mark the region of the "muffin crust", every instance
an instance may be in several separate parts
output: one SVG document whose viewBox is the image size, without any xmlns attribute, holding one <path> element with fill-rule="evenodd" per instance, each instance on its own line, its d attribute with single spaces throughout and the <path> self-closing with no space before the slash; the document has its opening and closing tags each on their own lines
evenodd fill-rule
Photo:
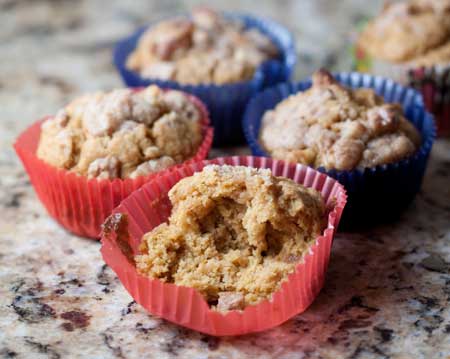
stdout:
<svg viewBox="0 0 450 359">
<path fill-rule="evenodd" d="M 413 125 L 403 117 L 401 105 L 386 103 L 373 90 L 364 88 L 356 89 L 348 89 L 337 83 L 330 73 L 324 70 L 314 72 L 312 87 L 306 91 L 295 94 L 278 104 L 274 110 L 267 111 L 263 117 L 260 132 L 260 144 L 275 158 L 301 163 L 317 167 L 323 166 L 327 169 L 350 170 L 357 168 L 373 167 L 398 161 L 414 153 L 421 143 L 420 135 Z"/>
<path fill-rule="evenodd" d="M 295 267 L 324 228 L 326 221 L 323 199 L 317 191 L 300 186 L 290 179 L 273 176 L 270 170 L 249 168 L 241 166 L 223 166 L 211 165 L 190 177 L 184 178 L 173 187 L 168 194 L 173 207 L 169 222 L 160 225 L 144 235 L 140 248 L 141 254 L 135 257 L 137 269 L 143 275 L 184 286 L 195 288 L 219 311 L 242 309 L 247 305 L 255 304 L 264 299 L 269 299 Z"/>
<path fill-rule="evenodd" d="M 37 151 L 37 156 L 51 165 L 78 173 L 89 178 L 109 179 L 120 178 L 133 178 L 155 172 L 181 162 L 194 155 L 201 142 L 201 113 L 197 108 L 183 93 L 173 90 L 164 92 L 154 85 L 137 92 L 130 89 L 115 90 L 111 92 L 86 95 L 77 99 L 42 124 L 40 140 Z"/>
<path fill-rule="evenodd" d="M 447 49 L 450 45 L 450 0 L 413 0 L 387 4 L 379 16 L 372 20 L 363 31 L 358 42 L 358 46 L 374 58 L 391 62 L 401 63 L 408 62 L 419 65 L 425 65 L 446 64 L 450 62 L 450 53 Z"/>
<path fill-rule="evenodd" d="M 213 83 L 222 84 L 246 80 L 252 77 L 256 68 L 265 61 L 277 56 L 278 50 L 267 36 L 254 29 L 245 30 L 241 24 L 226 19 L 208 8 L 198 8 L 193 11 L 191 18 L 179 18 L 163 21 L 148 29 L 141 37 L 136 48 L 127 59 L 127 68 L 138 72 L 144 77 L 166 80 L 172 80 L 185 84 Z"/>
</svg>

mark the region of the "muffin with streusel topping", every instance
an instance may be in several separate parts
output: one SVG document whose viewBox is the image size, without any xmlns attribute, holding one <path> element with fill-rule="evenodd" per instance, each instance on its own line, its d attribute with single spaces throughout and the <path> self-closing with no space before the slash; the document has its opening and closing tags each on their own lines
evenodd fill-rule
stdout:
<svg viewBox="0 0 450 359">
<path fill-rule="evenodd" d="M 78 235 L 91 238 L 98 238 L 103 221 L 120 202 L 160 172 L 181 164 L 205 159 L 212 144 L 213 130 L 209 126 L 208 114 L 204 105 L 194 96 L 175 90 L 164 90 L 156 86 L 140 89 L 122 89 L 85 95 L 71 102 L 55 115 L 36 122 L 19 136 L 15 147 L 29 175 L 34 188 L 47 210 L 62 226 Z"/>
<path fill-rule="evenodd" d="M 373 167 L 399 161 L 415 153 L 420 145 L 421 139 L 419 132 L 404 116 L 402 108 L 399 104 L 387 103 L 370 88 L 349 89 L 339 83 L 325 69 L 314 73 L 311 86 L 308 90 L 292 95 L 264 114 L 260 131 L 260 141 L 266 151 L 276 158 L 305 164 L 315 167 L 323 167 L 329 170 L 333 169 L 350 171 L 359 168 Z"/>
<path fill-rule="evenodd" d="M 226 18 L 208 8 L 197 8 L 192 12 L 192 16 L 188 18 L 181 17 L 162 21 L 148 29 L 141 37 L 135 49 L 129 56 L 127 60 L 127 68 L 138 72 L 144 77 L 176 81 L 183 84 L 193 84 L 210 83 L 221 84 L 249 80 L 253 75 L 256 68 L 264 62 L 278 56 L 278 49 L 267 36 L 255 28 L 246 30 L 241 23 Z"/>
<path fill-rule="evenodd" d="M 269 156 L 293 162 L 299 162 L 320 169 L 343 184 L 348 192 L 349 198 L 343 221 L 344 227 L 353 228 L 393 220 L 411 203 L 420 188 L 435 135 L 435 125 L 432 115 L 425 110 L 421 95 L 413 89 L 402 86 L 389 79 L 358 73 L 339 73 L 333 76 L 326 71 L 322 70 L 315 73 L 310 80 L 294 83 L 281 84 L 266 90 L 254 97 L 247 107 L 243 123 L 244 132 L 254 155 Z"/>
<path fill-rule="evenodd" d="M 450 0 L 411 0 L 386 4 L 379 16 L 370 21 L 360 35 L 358 41 L 358 46 L 373 58 L 394 63 L 407 63 L 413 65 L 427 65 L 446 64 L 450 63 Z"/>
<path fill-rule="evenodd" d="M 78 173 L 89 178 L 109 179 L 120 178 L 134 178 L 156 172 L 182 162 L 195 154 L 202 140 L 201 111 L 180 91 L 163 91 L 154 85 L 140 91 L 129 89 L 123 89 L 83 96 L 73 101 L 53 117 L 43 123 L 37 154 L 39 158 L 54 166 Z"/>
</svg>

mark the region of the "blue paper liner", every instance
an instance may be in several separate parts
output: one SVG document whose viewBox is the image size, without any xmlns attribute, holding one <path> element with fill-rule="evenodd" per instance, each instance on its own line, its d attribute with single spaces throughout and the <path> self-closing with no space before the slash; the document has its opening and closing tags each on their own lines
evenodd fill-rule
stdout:
<svg viewBox="0 0 450 359">
<path fill-rule="evenodd" d="M 429 156 L 436 134 L 435 124 L 432 115 L 426 111 L 421 95 L 413 89 L 402 86 L 391 80 L 367 74 L 353 73 L 340 73 L 335 75 L 336 80 L 346 86 L 353 88 L 365 87 L 373 89 L 388 102 L 397 102 L 403 106 L 405 117 L 415 125 L 422 135 L 422 144 L 415 154 L 401 161 L 372 168 L 358 169 L 351 171 L 326 170 L 322 167 L 317 169 L 336 179 L 345 186 L 348 194 L 348 202 L 343 219 L 343 227 L 349 229 L 389 221 L 397 218 L 401 213 L 411 202 L 420 189 Z M 298 83 L 285 83 L 269 88 L 258 94 L 249 102 L 244 116 L 243 125 L 244 134 L 254 156 L 269 156 L 258 142 L 258 138 L 262 116 L 268 110 L 272 109 L 285 98 L 300 91 L 304 91 L 311 86 L 311 80 Z"/>
<path fill-rule="evenodd" d="M 140 87 L 155 84 L 161 87 L 177 89 L 190 93 L 200 98 L 207 106 L 210 113 L 212 125 L 215 129 L 214 138 L 214 146 L 222 146 L 239 144 L 244 142 L 241 120 L 246 105 L 252 96 L 266 87 L 288 80 L 295 67 L 296 61 L 295 43 L 293 37 L 289 31 L 281 25 L 271 20 L 240 13 L 224 14 L 231 19 L 236 19 L 242 22 L 246 28 L 256 28 L 269 37 L 280 50 L 280 59 L 267 61 L 258 68 L 251 80 L 223 85 L 208 84 L 194 85 L 186 85 L 175 82 L 141 77 L 137 72 L 131 71 L 126 68 L 126 61 L 130 53 L 134 50 L 141 35 L 148 27 L 142 28 L 130 36 L 124 39 L 117 44 L 114 51 L 114 63 L 126 85 L 132 87 Z"/>
</svg>

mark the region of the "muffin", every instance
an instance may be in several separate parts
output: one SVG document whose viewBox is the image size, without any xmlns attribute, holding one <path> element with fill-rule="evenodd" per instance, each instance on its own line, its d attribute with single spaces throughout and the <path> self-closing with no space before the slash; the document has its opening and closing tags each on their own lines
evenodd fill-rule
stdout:
<svg viewBox="0 0 450 359">
<path fill-rule="evenodd" d="M 141 77 L 175 81 L 181 84 L 197 84 L 208 83 L 223 84 L 248 80 L 252 78 L 257 67 L 266 61 L 275 58 L 279 55 L 278 49 L 267 36 L 255 28 L 245 29 L 242 23 L 226 18 L 207 8 L 196 8 L 190 17 L 181 17 L 162 21 L 151 27 L 141 36 L 135 49 L 128 57 L 126 63 L 127 69 L 140 73 Z"/>
<path fill-rule="evenodd" d="M 89 178 L 105 179 L 126 178 L 135 178 L 157 172 L 186 160 L 194 155 L 202 142 L 202 114 L 195 104 L 179 91 L 163 91 L 154 85 L 140 91 L 134 91 L 130 89 L 120 89 L 109 92 L 86 95 L 75 100 L 43 123 L 37 153 L 38 158 L 53 166 L 70 171 Z"/>
<path fill-rule="evenodd" d="M 280 158 L 288 161 L 306 164 L 326 173 L 344 185 L 348 193 L 348 201 L 342 222 L 344 229 L 359 229 L 396 220 L 414 199 L 420 188 L 436 133 L 432 115 L 426 111 L 420 94 L 412 88 L 404 87 L 390 79 L 359 73 L 338 73 L 333 76 L 324 70 L 315 73 L 311 79 L 296 83 L 281 84 L 265 90 L 252 99 L 247 107 L 243 123 L 244 132 L 253 155 Z"/>
<path fill-rule="evenodd" d="M 450 135 L 450 0 L 412 0 L 393 3 L 388 3 L 377 17 L 370 21 L 358 37 L 355 54 L 358 68 L 367 70 L 375 74 L 390 77 L 399 82 L 416 88 L 422 92 L 426 106 L 435 115 L 440 135 Z"/>
<path fill-rule="evenodd" d="M 268 158 L 247 156 L 233 156 L 186 164 L 155 177 L 129 196 L 115 209 L 103 225 L 101 254 L 105 262 L 117 275 L 121 283 L 137 303 L 154 315 L 182 326 L 215 336 L 240 335 L 264 330 L 277 326 L 308 308 L 317 296 L 324 284 L 333 239 L 346 203 L 346 193 L 342 185 L 335 180 L 309 167 Z"/>
<path fill-rule="evenodd" d="M 358 39 L 358 46 L 370 56 L 376 59 L 394 63 L 407 63 L 414 66 L 444 64 L 450 63 L 450 0 L 412 0 L 386 4 L 380 15 L 368 23 Z"/>
<path fill-rule="evenodd" d="M 163 223 L 144 235 L 140 247 L 140 254 L 134 257 L 139 274 L 167 282 L 196 289 L 214 309 L 221 311 L 242 310 L 248 305 L 254 305 L 265 299 L 270 299 L 273 294 L 294 270 L 326 225 L 324 202 L 319 192 L 296 183 L 291 179 L 273 176 L 269 169 L 257 169 L 241 166 L 223 166 L 211 165 L 191 176 L 181 180 L 169 191 L 169 198 L 173 208 L 167 223 Z"/>
<path fill-rule="evenodd" d="M 402 108 L 399 104 L 387 103 L 371 89 L 366 88 L 350 89 L 338 83 L 328 71 L 320 70 L 313 74 L 311 87 L 307 90 L 290 96 L 281 102 L 272 110 L 267 111 L 263 116 L 260 132 L 260 142 L 265 150 L 273 157 L 316 167 L 323 167 L 328 170 L 350 171 L 357 169 L 370 168 L 399 161 L 415 153 L 421 144 L 421 137 L 418 131 L 404 116 Z"/>
<path fill-rule="evenodd" d="M 155 86 L 141 89 L 123 89 L 86 95 L 74 100 L 56 114 L 35 122 L 18 137 L 14 146 L 29 176 L 36 193 L 50 215 L 66 229 L 80 236 L 97 239 L 105 219 L 121 201 L 163 170 L 206 158 L 212 143 L 213 133 L 205 106 L 196 97 L 174 90 L 163 90 Z"/>
</svg>

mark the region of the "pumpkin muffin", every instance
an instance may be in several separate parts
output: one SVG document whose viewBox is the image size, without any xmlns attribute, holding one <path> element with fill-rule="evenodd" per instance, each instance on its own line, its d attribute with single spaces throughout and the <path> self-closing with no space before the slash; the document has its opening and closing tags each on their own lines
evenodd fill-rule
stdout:
<svg viewBox="0 0 450 359">
<path fill-rule="evenodd" d="M 127 68 L 139 73 L 142 77 L 165 80 L 172 80 L 182 84 L 194 84 L 209 83 L 222 84 L 248 80 L 252 77 L 257 67 L 266 61 L 278 56 L 278 49 L 267 36 L 255 29 L 245 29 L 239 22 L 230 20 L 207 8 L 196 8 L 190 18 L 182 17 L 162 21 L 148 29 L 141 37 L 136 48 L 129 56 L 127 60 Z"/>
<path fill-rule="evenodd" d="M 365 52 L 372 58 L 393 63 L 406 63 L 418 66 L 427 66 L 441 64 L 447 65 L 450 61 L 450 0 L 414 0 L 386 4 L 379 16 L 370 21 L 360 36 L 358 42 L 358 47 Z"/>
<path fill-rule="evenodd" d="M 404 116 L 400 104 L 387 103 L 370 88 L 349 89 L 339 84 L 328 71 L 320 70 L 313 74 L 312 85 L 308 90 L 292 95 L 264 114 L 260 130 L 259 141 L 267 152 L 275 158 L 293 162 L 297 162 L 316 167 L 349 171 L 358 168 L 373 167 L 399 161 L 415 153 L 421 143 L 421 137 L 418 131 Z"/>
<path fill-rule="evenodd" d="M 120 89 L 105 93 L 101 92 L 80 97 L 72 102 L 42 124 L 37 156 L 44 161 L 56 167 L 74 172 L 83 176 L 101 179 L 134 178 L 156 172 L 188 159 L 194 155 L 202 140 L 201 113 L 195 104 L 181 92 L 172 90 L 164 91 L 154 85 L 142 90 Z"/>
<path fill-rule="evenodd" d="M 302 186 L 287 178 L 273 176 L 270 170 L 236 166 L 209 165 L 199 172 L 178 182 L 168 193 L 173 207 L 169 220 L 144 235 L 141 243 L 140 254 L 135 257 L 136 267 L 141 274 L 167 282 L 194 288 L 201 293 L 212 307 L 220 311 L 237 310 L 270 298 L 309 250 L 311 246 L 326 226 L 325 205 L 319 192 Z"/>
</svg>

